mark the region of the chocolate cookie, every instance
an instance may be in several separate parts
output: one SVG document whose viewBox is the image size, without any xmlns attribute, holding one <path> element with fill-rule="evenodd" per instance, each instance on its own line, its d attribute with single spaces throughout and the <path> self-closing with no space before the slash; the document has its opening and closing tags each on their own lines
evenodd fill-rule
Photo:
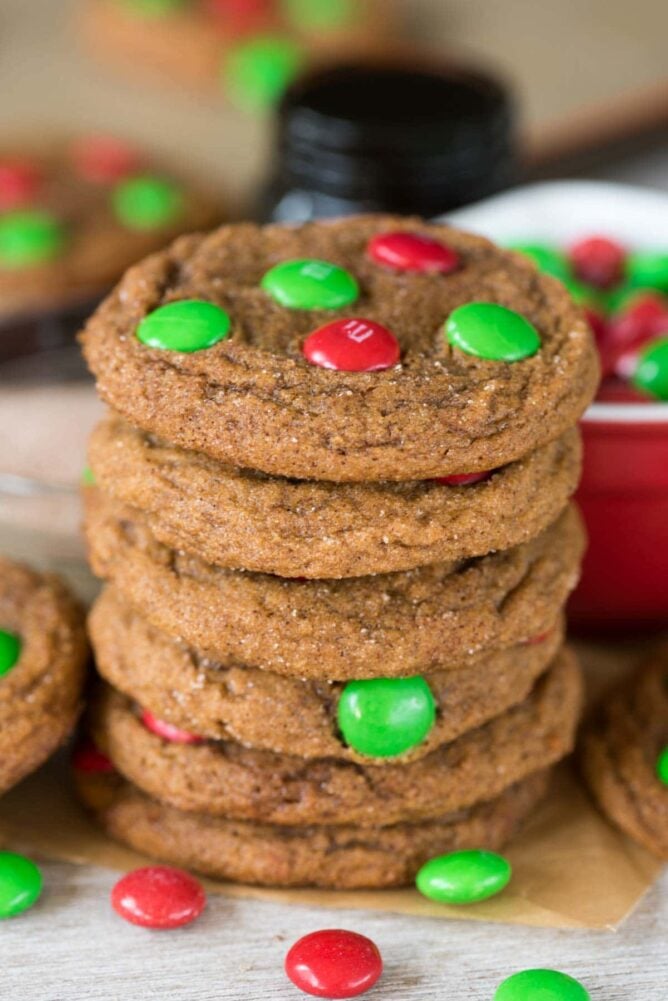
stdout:
<svg viewBox="0 0 668 1001">
<path fill-rule="evenodd" d="M 5 791 L 39 766 L 68 736 L 79 714 L 87 653 L 82 610 L 59 580 L 52 575 L 39 573 L 0 557 L 0 793 Z"/>
<path fill-rule="evenodd" d="M 222 570 L 162 545 L 153 537 L 142 515 L 105 497 L 97 488 L 85 489 L 87 543 L 93 572 L 110 581 L 155 626 L 219 661 L 261 668 L 283 675 L 332 680 L 405 676 L 461 667 L 496 650 L 513 646 L 551 629 L 560 608 L 576 582 L 584 540 L 580 520 L 574 508 L 568 508 L 553 525 L 536 538 L 511 550 L 459 563 L 440 564 L 404 572 L 336 581 L 292 581 L 273 576 Z"/>
<path fill-rule="evenodd" d="M 640 673 L 608 697 L 585 731 L 582 741 L 580 760 L 585 779 L 601 809 L 610 820 L 636 841 L 661 858 L 668 860 L 668 777 L 660 774 L 659 759 L 668 745 L 668 647 L 664 647 L 647 664 Z"/>
<path fill-rule="evenodd" d="M 369 759 L 344 743 L 337 721 L 337 707 L 345 686 L 341 683 L 286 678 L 256 668 L 219 664 L 154 628 L 109 586 L 98 599 L 88 620 L 99 672 L 109 683 L 155 715 L 182 730 L 211 739 L 236 741 L 246 746 L 288 755 L 297 752 L 304 758 L 330 757 L 369 763 Z M 475 670 L 437 672 L 425 678 L 436 704 L 436 719 L 423 742 L 401 754 L 401 761 L 418 759 L 525 699 L 538 676 L 546 669 L 562 642 L 563 626 L 561 619 L 548 635 L 533 643 L 490 654 Z"/>
<path fill-rule="evenodd" d="M 586 322 L 560 282 L 541 274 L 523 256 L 500 250 L 484 239 L 416 219 L 371 216 L 293 226 L 226 226 L 207 236 L 185 237 L 130 271 L 88 323 L 83 337 L 84 351 L 103 398 L 137 426 L 172 443 L 234 465 L 302 479 L 342 481 L 414 480 L 496 469 L 561 436 L 576 421 L 593 396 L 599 378 L 595 351 Z"/>
<path fill-rule="evenodd" d="M 0 153 L 0 315 L 14 315 L 100 299 L 129 266 L 182 233 L 208 227 L 221 219 L 221 210 L 214 200 L 141 151 L 109 136 L 83 136 L 44 147 L 6 149 Z"/>
<path fill-rule="evenodd" d="M 95 743 L 125 777 L 149 794 L 179 809 L 259 822 L 290 825 L 347 824 L 378 826 L 436 818 L 501 794 L 511 784 L 555 763 L 571 751 L 581 706 L 581 675 L 573 655 L 563 650 L 524 702 L 417 761 L 379 767 L 326 758 L 313 760 L 249 749 L 232 742 L 179 743 L 162 739 L 144 725 L 130 699 L 103 685 L 91 708 L 91 732 Z"/>
<path fill-rule="evenodd" d="M 379 888 L 411 884 L 420 865 L 433 856 L 464 848 L 500 849 L 516 832 L 547 792 L 549 774 L 539 771 L 509 788 L 494 800 L 423 824 L 403 824 L 380 828 L 362 828 L 347 826 L 292 827 L 263 825 L 183 812 L 154 800 L 116 774 L 88 774 L 76 773 L 78 794 L 110 836 L 150 856 L 221 879 L 271 886 L 316 886 L 337 889 Z"/>
<path fill-rule="evenodd" d="M 89 461 L 98 485 L 112 496 L 143 511 L 153 535 L 166 546 L 190 552 L 215 565 L 275 574 L 287 577 L 344 578 L 406 569 L 446 560 L 457 560 L 513 547 L 538 534 L 556 519 L 575 489 L 579 478 L 581 451 L 579 435 L 575 429 L 478 482 L 460 485 L 428 481 L 397 483 L 359 484 L 295 481 L 242 470 L 167 444 L 130 426 L 113 415 L 96 427 L 89 444 Z"/>
</svg>

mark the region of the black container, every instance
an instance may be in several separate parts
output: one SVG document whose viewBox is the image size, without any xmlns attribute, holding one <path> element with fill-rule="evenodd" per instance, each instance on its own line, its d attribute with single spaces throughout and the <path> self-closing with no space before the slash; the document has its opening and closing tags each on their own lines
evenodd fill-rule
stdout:
<svg viewBox="0 0 668 1001">
<path fill-rule="evenodd" d="M 489 195 L 511 184 L 515 180 L 516 158 L 513 104 L 506 89 L 493 77 L 459 66 L 419 67 L 404 63 L 375 65 L 343 65 L 317 70 L 301 78 L 288 90 L 279 108 L 273 172 L 260 203 L 259 215 L 264 220 L 293 222 L 372 211 L 411 213 L 431 217 Z"/>
</svg>

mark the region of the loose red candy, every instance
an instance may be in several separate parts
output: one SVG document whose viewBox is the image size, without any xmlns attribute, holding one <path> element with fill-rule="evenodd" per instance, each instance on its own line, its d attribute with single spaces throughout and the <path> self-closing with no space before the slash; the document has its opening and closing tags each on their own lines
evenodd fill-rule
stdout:
<svg viewBox="0 0 668 1001">
<path fill-rule="evenodd" d="M 140 165 L 140 158 L 136 150 L 114 137 L 99 135 L 92 135 L 78 139 L 72 147 L 72 158 L 77 170 L 86 180 L 99 184 L 113 184 L 137 171 Z"/>
<path fill-rule="evenodd" d="M 655 402 L 649 395 L 644 393 L 630 383 L 614 377 L 608 377 L 603 380 L 599 388 L 596 398 L 597 402 L 614 403 L 644 403 Z"/>
<path fill-rule="evenodd" d="M 14 160 L 0 161 L 0 211 L 6 211 L 23 207 L 30 204 L 36 195 L 40 185 L 41 179 L 38 169 L 32 164 L 26 161 Z"/>
<path fill-rule="evenodd" d="M 285 971 L 290 980 L 301 990 L 314 996 L 335 999 L 351 998 L 366 992 L 378 981 L 383 969 L 382 959 L 378 948 L 370 939 L 357 933 L 344 930 L 330 929 L 311 933 L 298 940 L 290 949 L 285 960 Z"/>
<path fill-rule="evenodd" d="M 584 313 L 596 341 L 597 346 L 600 348 L 604 343 L 607 332 L 607 325 L 605 316 L 598 311 L 590 307 L 584 307 Z"/>
<path fill-rule="evenodd" d="M 616 374 L 627 378 L 633 371 L 635 358 L 645 344 L 668 332 L 668 304 L 664 298 L 659 295 L 648 294 L 632 299 L 628 306 L 608 323 L 605 335 L 599 345 L 604 375 Z"/>
<path fill-rule="evenodd" d="M 111 773 L 115 771 L 114 765 L 97 747 L 92 741 L 87 741 L 75 747 L 72 757 L 72 763 L 74 768 L 82 773 L 95 774 Z"/>
<path fill-rule="evenodd" d="M 618 283 L 622 280 L 626 258 L 626 252 L 618 243 L 606 237 L 596 236 L 578 241 L 570 250 L 570 262 L 576 277 L 582 281 L 600 288 L 608 288 Z"/>
<path fill-rule="evenodd" d="M 144 710 L 141 715 L 141 721 L 146 728 L 156 735 L 167 741 L 176 743 L 187 744 L 196 744 L 204 742 L 202 737 L 180 729 L 166 721 L 161 720 L 156 717 L 148 710 Z"/>
<path fill-rule="evenodd" d="M 204 0 L 204 9 L 227 31 L 235 31 L 244 32 L 257 28 L 268 21 L 273 5 L 271 0 Z"/>
<path fill-rule="evenodd" d="M 149 866 L 132 871 L 118 881 L 112 889 L 111 902 L 114 909 L 120 916 L 132 924 L 159 930 L 176 928 L 190 923 L 202 913 L 206 904 L 206 896 L 203 887 L 193 876 L 183 870 L 167 866 Z"/>
<path fill-rule="evenodd" d="M 495 470 L 488 470 L 475 473 L 465 474 L 454 474 L 436 478 L 435 482 L 446 485 L 450 485 L 454 486 L 475 484 L 489 479 Z"/>
<path fill-rule="evenodd" d="M 320 367 L 342 371 L 376 371 L 390 368 L 399 361 L 400 349 L 397 339 L 387 328 L 373 321 L 360 318 L 335 320 L 312 332 L 305 340 L 302 349 L 304 355 L 309 362 Z"/>
<path fill-rule="evenodd" d="M 444 244 L 434 239 L 420 234 L 403 231 L 378 234 L 370 241 L 367 249 L 369 255 L 375 262 L 400 271 L 449 273 L 459 266 L 459 258 L 456 252 Z"/>
</svg>

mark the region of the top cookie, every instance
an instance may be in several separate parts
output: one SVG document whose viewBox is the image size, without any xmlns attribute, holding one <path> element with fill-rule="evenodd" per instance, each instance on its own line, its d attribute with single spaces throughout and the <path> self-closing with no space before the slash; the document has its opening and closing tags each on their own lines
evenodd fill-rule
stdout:
<svg viewBox="0 0 668 1001">
<path fill-rule="evenodd" d="M 367 216 L 295 227 L 240 225 L 223 227 L 207 236 L 186 237 L 131 270 L 90 320 L 83 335 L 84 351 L 102 396 L 134 424 L 173 443 L 239 466 L 296 478 L 341 481 L 407 480 L 494 469 L 559 436 L 577 420 L 595 392 L 599 369 L 587 324 L 559 281 L 539 274 L 531 263 L 482 239 L 441 225 L 387 216 Z"/>
</svg>

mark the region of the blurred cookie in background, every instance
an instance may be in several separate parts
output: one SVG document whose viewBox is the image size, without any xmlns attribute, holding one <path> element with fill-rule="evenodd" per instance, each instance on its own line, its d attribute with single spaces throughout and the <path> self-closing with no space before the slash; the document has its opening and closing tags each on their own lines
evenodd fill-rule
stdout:
<svg viewBox="0 0 668 1001">
<path fill-rule="evenodd" d="M 129 74 L 180 84 L 189 89 L 221 94 L 243 110 L 255 113 L 274 104 L 301 69 L 322 61 L 353 58 L 384 51 L 390 39 L 396 35 L 395 0 L 80 0 L 80 31 L 87 49 L 98 59 L 113 63 Z"/>
</svg>

